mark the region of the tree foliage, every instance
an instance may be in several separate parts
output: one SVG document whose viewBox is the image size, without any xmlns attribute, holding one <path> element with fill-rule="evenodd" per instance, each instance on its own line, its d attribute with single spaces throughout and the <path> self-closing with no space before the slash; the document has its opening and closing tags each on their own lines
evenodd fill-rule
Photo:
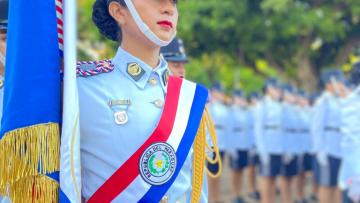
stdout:
<svg viewBox="0 0 360 203">
<path fill-rule="evenodd" d="M 349 56 L 360 47 L 360 0 L 227 0 L 223 1 L 217 0 L 185 0 L 178 3 L 178 7 L 180 14 L 180 20 L 178 28 L 178 35 L 184 39 L 188 54 L 191 58 L 187 72 L 190 79 L 202 82 L 208 85 L 216 80 L 222 81 L 228 88 L 241 86 L 248 91 L 259 89 L 267 76 L 279 76 L 285 81 L 297 84 L 309 90 L 314 89 L 317 83 L 317 79 L 322 69 L 330 67 L 342 67 L 349 71 Z M 98 32 L 91 20 L 92 5 L 94 1 L 79 0 L 79 37 L 83 45 L 80 50 L 80 58 L 95 57 L 111 57 L 116 49 L 116 44 L 104 39 Z"/>
<path fill-rule="evenodd" d="M 323 68 L 332 67 L 338 67 L 347 62 L 349 54 L 355 49 L 359 47 L 360 37 L 360 1 L 354 0 L 244 0 L 229 0 L 225 1 L 213 0 L 202 1 L 194 0 L 188 0 L 180 3 L 179 8 L 181 14 L 179 32 L 184 39 L 191 56 L 198 59 L 205 54 L 220 53 L 228 55 L 238 64 L 237 68 L 245 66 L 253 69 L 256 74 L 265 77 L 274 73 L 265 69 L 272 69 L 286 81 L 292 82 L 309 89 L 313 89 L 317 83 L 316 79 Z M 259 61 L 268 65 L 259 69 Z M 235 70 L 229 70 L 229 75 Z M 216 68 L 221 69 L 221 65 Z"/>
</svg>

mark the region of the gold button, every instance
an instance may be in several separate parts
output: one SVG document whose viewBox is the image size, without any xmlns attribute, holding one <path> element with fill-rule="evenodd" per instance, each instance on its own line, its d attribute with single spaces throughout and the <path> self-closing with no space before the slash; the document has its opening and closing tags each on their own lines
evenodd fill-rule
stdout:
<svg viewBox="0 0 360 203">
<path fill-rule="evenodd" d="M 160 203 L 168 203 L 168 198 L 169 197 L 165 196 L 161 199 Z"/>
<path fill-rule="evenodd" d="M 157 80 L 155 78 L 151 78 L 149 82 L 152 86 L 158 85 L 157 84 Z"/>
<path fill-rule="evenodd" d="M 158 99 L 159 100 L 156 100 L 153 102 L 156 107 L 161 108 L 163 107 L 164 103 L 162 100 Z"/>
</svg>

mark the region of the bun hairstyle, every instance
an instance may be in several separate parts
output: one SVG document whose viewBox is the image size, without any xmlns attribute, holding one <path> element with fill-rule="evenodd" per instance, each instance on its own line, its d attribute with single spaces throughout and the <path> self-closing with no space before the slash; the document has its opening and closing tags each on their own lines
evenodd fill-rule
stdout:
<svg viewBox="0 0 360 203">
<path fill-rule="evenodd" d="M 108 10 L 108 5 L 113 1 L 119 2 L 118 3 L 123 6 L 126 7 L 124 0 L 96 0 L 93 6 L 92 19 L 94 23 L 97 27 L 100 33 L 106 37 L 107 38 L 114 41 L 121 42 L 122 38 L 121 33 L 121 28 L 119 24 L 117 22 L 110 14 Z"/>
</svg>

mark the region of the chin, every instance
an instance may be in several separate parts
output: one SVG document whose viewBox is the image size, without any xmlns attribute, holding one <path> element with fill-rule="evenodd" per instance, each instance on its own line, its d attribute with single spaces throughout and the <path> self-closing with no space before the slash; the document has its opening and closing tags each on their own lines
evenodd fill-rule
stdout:
<svg viewBox="0 0 360 203">
<path fill-rule="evenodd" d="M 157 35 L 160 39 L 164 41 L 168 41 L 172 40 L 173 34 L 175 33 L 171 32 L 169 32 L 163 33 L 165 32 L 160 32 L 158 33 L 157 34 Z"/>
</svg>

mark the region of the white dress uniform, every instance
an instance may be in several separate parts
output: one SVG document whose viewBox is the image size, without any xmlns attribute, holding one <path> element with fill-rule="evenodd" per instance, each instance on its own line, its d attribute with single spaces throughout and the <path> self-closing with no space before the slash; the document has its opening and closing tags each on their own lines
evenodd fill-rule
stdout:
<svg viewBox="0 0 360 203">
<path fill-rule="evenodd" d="M 231 153 L 230 167 L 234 170 L 239 170 L 243 169 L 249 165 L 249 152 L 253 146 L 253 141 L 250 135 L 250 118 L 248 109 L 246 107 L 242 107 L 238 105 L 232 105 L 229 109 L 229 126 L 228 145 L 228 149 Z"/>
<path fill-rule="evenodd" d="M 228 145 L 227 143 L 229 130 L 228 127 L 229 112 L 228 108 L 225 104 L 220 101 L 216 100 L 213 100 L 209 105 L 209 111 L 213 120 L 214 123 L 218 141 L 218 146 L 220 151 L 222 152 L 226 151 Z"/>
<path fill-rule="evenodd" d="M 299 132 L 299 118 L 296 110 L 296 106 L 293 104 L 285 101 L 282 103 L 283 123 L 282 121 L 283 131 L 283 147 L 284 151 L 283 160 L 283 164 L 281 174 L 287 177 L 291 177 L 296 175 L 298 171 L 298 165 L 297 161 L 299 156 L 301 146 Z"/>
<path fill-rule="evenodd" d="M 298 112 L 297 110 L 299 117 L 299 133 L 300 137 L 299 140 L 300 150 L 299 152 L 301 157 L 299 168 L 302 171 L 308 171 L 312 169 L 312 152 L 313 154 L 312 147 L 312 140 L 310 131 L 311 119 L 311 108 L 309 107 L 300 107 L 300 106 L 297 108 Z"/>
<path fill-rule="evenodd" d="M 340 112 L 339 99 L 327 92 L 324 92 L 323 94 L 316 103 L 314 109 L 314 121 L 312 125 L 312 132 L 314 140 L 314 148 L 316 152 L 317 160 L 315 167 L 315 179 L 319 185 L 326 186 L 335 187 L 337 184 L 338 173 L 341 160 L 341 146 L 340 148 L 341 136 L 340 128 L 341 122 L 341 116 Z"/>
<path fill-rule="evenodd" d="M 260 160 L 260 171 L 261 175 L 266 176 L 276 176 L 280 174 L 282 155 L 284 152 L 283 141 L 284 143 L 283 126 L 282 127 L 283 120 L 282 107 L 279 101 L 274 100 L 268 96 L 265 96 L 263 100 L 259 104 L 256 109 L 255 118 L 255 141 L 257 149 L 259 154 Z"/>
<path fill-rule="evenodd" d="M 343 152 L 341 170 L 340 168 L 339 183 L 340 187 L 344 190 L 348 189 L 348 181 L 352 178 L 360 178 L 360 115 L 360 85 L 356 90 L 350 94 L 347 98 L 342 101 L 342 105 L 343 107 L 341 111 L 342 117 L 341 127 L 341 131 L 343 134 L 343 138 L 341 142 L 342 152 Z"/>
<path fill-rule="evenodd" d="M 250 135 L 250 123 L 249 118 L 250 118 L 248 109 L 247 108 L 236 105 L 232 105 L 229 109 L 229 121 L 228 125 L 231 127 L 229 127 L 228 144 L 228 149 L 231 150 L 237 150 L 248 151 L 252 148 L 253 144 L 253 141 Z"/>
<path fill-rule="evenodd" d="M 81 147 L 82 181 L 82 195 L 86 201 L 91 197 L 94 193 L 148 138 L 158 124 L 163 108 L 165 100 L 167 80 L 166 77 L 168 73 L 166 61 L 161 58 L 159 65 L 154 69 L 134 56 L 130 54 L 120 47 L 112 61 L 114 65 L 114 70 L 108 73 L 104 73 L 88 77 L 78 77 L 77 81 L 79 93 L 80 119 Z M 167 201 L 172 203 L 180 200 L 186 202 L 191 194 L 192 183 L 193 157 L 193 153 L 191 149 L 188 156 L 177 177 L 165 195 Z M 124 195 L 127 202 L 133 202 L 138 196 L 136 188 L 128 189 L 121 197 L 116 197 L 113 202 L 124 202 Z M 205 179 L 202 194 L 201 202 L 207 202 L 207 184 Z M 136 63 L 135 72 L 129 69 L 129 64 Z"/>
<path fill-rule="evenodd" d="M 249 163 L 250 165 L 254 165 L 258 163 L 258 158 L 256 146 L 255 139 L 255 119 L 256 105 L 254 106 L 250 106 L 248 107 L 249 119 L 249 135 L 251 142 L 251 148 L 249 152 Z"/>
</svg>

